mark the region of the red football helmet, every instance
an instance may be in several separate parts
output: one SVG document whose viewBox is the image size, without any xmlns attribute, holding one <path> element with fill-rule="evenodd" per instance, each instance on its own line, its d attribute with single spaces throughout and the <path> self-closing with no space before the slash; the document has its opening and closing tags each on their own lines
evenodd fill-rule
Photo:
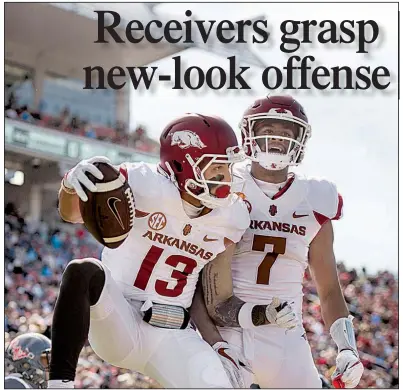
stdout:
<svg viewBox="0 0 403 390">
<path fill-rule="evenodd" d="M 204 173 L 212 163 L 229 164 L 231 175 L 233 163 L 244 160 L 245 156 L 238 144 L 236 136 L 230 125 L 219 117 L 196 114 L 187 114 L 170 122 L 163 131 L 160 138 L 160 166 L 164 172 L 174 183 L 180 191 L 184 191 L 201 201 L 204 206 L 211 208 L 221 207 L 229 205 L 233 182 L 206 180 Z M 221 185 L 215 196 L 210 193 L 208 184 Z"/>
<path fill-rule="evenodd" d="M 311 135 L 311 128 L 308 122 L 308 119 L 302 106 L 294 99 L 294 98 L 286 96 L 269 96 L 256 100 L 253 105 L 245 111 L 240 127 L 242 132 L 242 142 L 246 155 L 253 161 L 257 162 L 266 169 L 273 170 L 278 170 L 283 169 L 288 166 L 295 166 L 302 162 L 307 141 Z M 256 121 L 265 119 L 276 119 L 291 122 L 297 124 L 299 129 L 299 133 L 295 139 L 287 137 L 271 135 L 255 136 L 253 129 Z M 268 151 L 267 144 L 270 139 L 280 139 L 289 141 L 288 151 L 284 154 L 272 153 Z M 262 151 L 257 142 L 256 139 L 264 139 L 266 143 L 266 151 Z"/>
</svg>

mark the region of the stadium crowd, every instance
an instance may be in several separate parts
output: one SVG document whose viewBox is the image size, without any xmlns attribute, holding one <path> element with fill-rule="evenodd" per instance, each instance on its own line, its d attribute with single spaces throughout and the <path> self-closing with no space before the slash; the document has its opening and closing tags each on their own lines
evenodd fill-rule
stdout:
<svg viewBox="0 0 403 390">
<path fill-rule="evenodd" d="M 5 216 L 5 340 L 6 344 L 17 335 L 28 331 L 42 333 L 49 337 L 52 318 L 52 311 L 57 295 L 63 269 L 71 259 L 91 256 L 99 258 L 102 247 L 80 226 L 58 223 L 53 226 L 43 222 L 36 224 L 27 223 L 18 213 L 13 205 L 7 204 Z M 388 272 L 378 272 L 375 276 L 368 275 L 364 268 L 361 272 L 347 269 L 341 262 L 338 267 L 342 288 L 351 313 L 355 316 L 355 325 L 358 348 L 361 354 L 361 358 L 366 369 L 358 388 L 398 388 L 398 293 L 396 276 Z M 138 373 L 116 368 L 107 364 L 97 357 L 88 344 L 81 353 L 76 380 L 76 387 L 83 388 L 159 388 L 158 383 Z M 320 372 L 328 379 L 334 370 L 337 348 L 324 328 L 320 313 L 320 307 L 315 287 L 307 271 L 305 280 L 304 322 L 316 364 Z"/>
<path fill-rule="evenodd" d="M 355 269 L 347 270 L 343 263 L 339 263 L 338 268 L 340 283 L 350 312 L 355 318 L 354 323 L 358 350 L 365 369 L 358 388 L 398 388 L 398 289 L 396 277 L 390 272 L 379 272 L 375 275 L 368 275 L 364 267 L 359 274 Z M 307 271 L 304 286 L 303 320 L 316 365 L 320 373 L 329 379 L 335 367 L 335 360 L 337 353 L 337 347 L 327 332 L 324 331 L 324 324 L 321 318 L 319 301 L 314 283 Z"/>
<path fill-rule="evenodd" d="M 96 126 L 71 114 L 67 107 L 63 109 L 58 117 L 53 117 L 40 112 L 31 110 L 26 106 L 19 106 L 15 100 L 11 97 L 5 108 L 5 116 L 11 119 L 25 121 L 36 125 L 53 129 L 76 135 L 108 142 L 111 142 L 136 149 L 141 152 L 152 153 L 158 153 L 159 147 L 159 143 L 148 137 L 146 129 L 142 126 L 138 126 L 133 132 L 129 132 L 125 123 L 118 121 L 115 128 L 102 126 Z"/>
</svg>

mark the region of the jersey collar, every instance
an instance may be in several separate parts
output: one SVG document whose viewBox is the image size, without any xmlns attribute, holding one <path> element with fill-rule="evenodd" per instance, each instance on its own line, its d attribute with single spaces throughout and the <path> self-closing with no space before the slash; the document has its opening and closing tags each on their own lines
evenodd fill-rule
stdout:
<svg viewBox="0 0 403 390">
<path fill-rule="evenodd" d="M 298 174 L 292 173 L 284 186 L 274 195 L 272 199 L 265 195 L 256 183 L 250 172 L 249 166 L 246 170 L 247 174 L 247 179 L 248 185 L 252 193 L 246 192 L 247 198 L 255 198 L 256 201 L 264 207 L 268 209 L 271 205 L 275 205 L 278 211 L 276 217 L 281 216 L 295 209 L 305 196 L 307 191 L 304 180 L 300 180 Z"/>
</svg>

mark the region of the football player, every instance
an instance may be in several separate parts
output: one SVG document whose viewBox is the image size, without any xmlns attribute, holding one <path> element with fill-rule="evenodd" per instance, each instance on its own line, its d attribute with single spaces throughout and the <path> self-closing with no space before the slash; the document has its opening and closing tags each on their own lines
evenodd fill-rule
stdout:
<svg viewBox="0 0 403 390">
<path fill-rule="evenodd" d="M 51 343 L 47 337 L 41 334 L 35 333 L 28 333 L 17 336 L 10 342 L 5 351 L 5 360 L 13 367 L 13 372 L 5 377 L 4 383 L 5 389 L 13 389 L 46 388 L 47 378 L 49 370 Z"/>
<path fill-rule="evenodd" d="M 225 121 L 217 117 L 188 114 L 169 123 L 160 136 L 160 163 L 156 165 L 143 163 L 125 163 L 120 166 L 120 171 L 127 179 L 135 198 L 134 225 L 124 243 L 116 249 L 104 248 L 101 261 L 91 258 L 71 261 L 65 269 L 54 313 L 52 331 L 52 353 L 49 388 L 72 387 L 79 355 L 87 337 L 94 351 L 103 359 L 112 365 L 145 373 L 167 388 L 229 388 L 234 386 L 228 378 L 219 357 L 189 324 L 189 309 L 201 269 L 220 253 L 225 253 L 240 240 L 250 222 L 249 213 L 242 199 L 233 192 L 232 165 L 244 159 L 233 130 Z M 110 162 L 102 156 L 81 162 L 64 176 L 59 194 L 59 212 L 64 220 L 74 223 L 82 223 L 78 200 L 88 201 L 84 188 L 96 192 L 96 186 L 86 177 L 86 171 L 102 180 L 102 174 L 94 165 L 94 161 Z M 238 370 L 240 362 L 231 360 L 232 370 Z"/>
<path fill-rule="evenodd" d="M 313 360 L 302 322 L 303 279 L 305 270 L 308 265 L 315 281 L 321 304 L 322 315 L 326 326 L 338 347 L 335 371 L 332 376 L 334 387 L 352 388 L 357 386 L 364 370 L 357 349 L 352 318 L 349 314 L 339 283 L 333 246 L 333 230 L 332 221 L 340 219 L 342 215 L 343 200 L 335 185 L 329 181 L 306 177 L 289 172 L 289 167 L 299 165 L 303 159 L 307 142 L 311 135 L 311 129 L 304 108 L 291 96 L 269 96 L 258 100 L 245 112 L 241 125 L 243 147 L 252 164 L 242 164 L 233 171 L 245 180 L 241 187 L 251 216 L 250 226 L 236 247 L 232 263 L 229 256 L 217 258 L 215 262 L 208 264 L 203 271 L 203 286 L 207 310 L 218 326 L 222 337 L 238 354 L 250 361 L 254 376 L 242 369 L 245 382 L 249 387 L 253 382 L 263 388 L 321 388 L 321 381 Z M 297 324 L 294 329 L 279 326 L 280 318 L 268 324 L 273 306 L 277 307 L 279 297 L 283 302 L 289 302 L 297 314 Z M 208 342 L 212 335 L 201 330 L 202 335 Z"/>
</svg>

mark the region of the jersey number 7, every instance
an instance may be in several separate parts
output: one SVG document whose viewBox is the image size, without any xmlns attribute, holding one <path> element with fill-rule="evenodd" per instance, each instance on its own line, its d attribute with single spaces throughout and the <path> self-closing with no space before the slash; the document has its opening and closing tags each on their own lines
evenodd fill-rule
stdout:
<svg viewBox="0 0 403 390">
<path fill-rule="evenodd" d="M 269 284 L 270 272 L 271 268 L 279 255 L 284 255 L 286 248 L 286 238 L 261 235 L 254 235 L 252 247 L 252 250 L 261 252 L 265 252 L 265 248 L 268 243 L 273 246 L 272 252 L 267 252 L 263 260 L 258 268 L 256 284 Z"/>
</svg>

